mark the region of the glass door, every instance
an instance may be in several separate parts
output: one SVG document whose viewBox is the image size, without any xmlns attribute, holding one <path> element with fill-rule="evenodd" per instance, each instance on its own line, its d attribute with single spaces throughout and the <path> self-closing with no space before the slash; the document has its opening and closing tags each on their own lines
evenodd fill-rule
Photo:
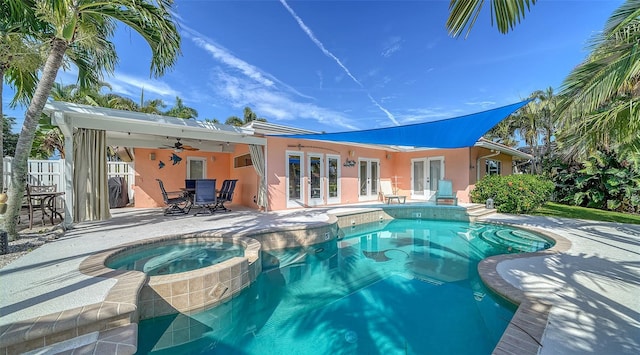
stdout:
<svg viewBox="0 0 640 355">
<path fill-rule="evenodd" d="M 412 159 L 411 176 L 411 187 L 412 185 L 411 198 L 413 199 L 422 200 L 426 199 L 426 171 L 426 159 L 422 158 L 423 159 Z"/>
<path fill-rule="evenodd" d="M 187 179 L 206 179 L 206 158 L 191 157 L 187 157 Z"/>
<path fill-rule="evenodd" d="M 435 195 L 438 185 L 438 181 L 444 177 L 444 157 L 433 157 L 431 158 L 426 158 L 412 159 L 411 176 L 411 182 L 412 190 L 411 195 L 412 199 L 417 199 L 428 200 Z"/>
<path fill-rule="evenodd" d="M 287 208 L 298 207 L 304 206 L 303 195 L 304 197 L 304 187 L 302 178 L 303 176 L 303 168 L 301 163 L 303 160 L 303 153 L 297 152 L 286 152 L 286 165 L 287 163 L 286 172 L 287 196 Z"/>
<path fill-rule="evenodd" d="M 375 159 L 359 159 L 359 201 L 372 201 L 378 199 L 379 177 L 379 160 Z"/>
<path fill-rule="evenodd" d="M 340 156 L 336 155 L 327 155 L 326 164 L 326 168 L 327 176 L 326 181 L 327 189 L 326 187 L 327 195 L 327 204 L 337 204 L 341 202 L 340 175 Z"/>
<path fill-rule="evenodd" d="M 443 170 L 443 159 L 439 158 L 428 158 L 429 166 L 429 189 L 432 194 L 436 194 L 438 187 L 438 181 L 444 177 Z"/>
<path fill-rule="evenodd" d="M 308 163 L 307 168 L 309 172 L 308 177 L 309 190 L 308 191 L 308 206 L 316 206 L 324 204 L 323 201 L 323 196 L 322 181 L 324 174 L 324 168 L 322 162 L 322 154 L 308 153 Z"/>
</svg>

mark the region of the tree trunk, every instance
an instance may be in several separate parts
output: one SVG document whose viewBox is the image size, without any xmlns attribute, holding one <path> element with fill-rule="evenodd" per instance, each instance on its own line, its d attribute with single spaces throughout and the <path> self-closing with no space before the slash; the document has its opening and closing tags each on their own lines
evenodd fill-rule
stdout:
<svg viewBox="0 0 640 355">
<path fill-rule="evenodd" d="M 12 168 L 11 185 L 9 191 L 8 209 L 5 218 L 5 226 L 11 240 L 17 238 L 16 223 L 16 217 L 19 215 L 25 190 L 27 175 L 27 164 L 38 124 L 41 115 L 56 78 L 57 73 L 63 62 L 63 58 L 68 45 L 64 40 L 56 38 L 53 40 L 51 49 L 44 66 L 41 77 L 38 83 L 33 97 L 26 112 L 23 126 L 16 147 Z"/>
<path fill-rule="evenodd" d="M 0 64 L 0 132 L 3 134 L 0 134 L 0 193 L 3 193 L 5 188 L 4 183 L 4 141 L 3 143 L 4 137 L 4 127 L 3 100 L 3 96 L 4 74 L 4 66 Z"/>
</svg>

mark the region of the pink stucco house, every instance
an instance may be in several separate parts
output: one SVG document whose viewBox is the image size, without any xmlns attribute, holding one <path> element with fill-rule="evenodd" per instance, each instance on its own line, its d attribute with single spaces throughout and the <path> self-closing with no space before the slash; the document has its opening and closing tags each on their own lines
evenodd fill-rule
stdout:
<svg viewBox="0 0 640 355">
<path fill-rule="evenodd" d="M 100 108 L 60 102 L 50 102 L 44 110 L 64 133 L 68 151 L 74 151 L 74 138 L 80 132 L 97 132 L 107 146 L 127 147 L 131 154 L 131 165 L 135 172 L 134 181 L 128 181 L 134 192 L 132 197 L 135 207 L 159 207 L 165 205 L 156 179 L 161 179 L 168 190 L 177 190 L 184 186 L 184 179 L 213 178 L 219 180 L 238 179 L 233 202 L 228 206 L 239 205 L 257 209 L 278 210 L 380 201 L 382 181 L 390 181 L 395 194 L 406 196 L 408 201 L 433 201 L 440 179 L 451 180 L 454 193 L 460 203 L 470 202 L 469 194 L 477 181 L 487 174 L 512 174 L 518 161 L 527 161 L 531 156 L 515 149 L 480 138 L 472 146 L 452 149 L 418 148 L 394 145 L 339 142 L 289 137 L 285 135 L 311 134 L 315 132 L 264 122 L 255 121 L 245 127 L 233 127 L 206 122 Z M 77 182 L 68 181 L 65 187 L 67 205 L 74 206 L 73 189 Z M 69 170 L 80 163 L 76 154 L 67 154 L 66 161 Z M 171 149 L 178 138 L 183 145 L 194 149 Z"/>
</svg>

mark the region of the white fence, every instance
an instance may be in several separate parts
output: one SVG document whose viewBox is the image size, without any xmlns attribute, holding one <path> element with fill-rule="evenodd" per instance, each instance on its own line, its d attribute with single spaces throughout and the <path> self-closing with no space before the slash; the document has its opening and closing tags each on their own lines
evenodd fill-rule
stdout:
<svg viewBox="0 0 640 355">
<path fill-rule="evenodd" d="M 64 187 L 64 181 L 65 169 L 64 160 L 28 160 L 28 183 L 34 185 L 56 185 L 58 191 L 63 191 Z M 107 162 L 107 178 L 116 177 L 124 177 L 127 182 L 129 198 L 133 199 L 133 186 L 135 177 L 135 173 L 133 163 L 121 162 Z M 12 163 L 13 158 L 9 157 L 5 157 L 3 163 L 3 178 L 4 186 L 8 187 L 11 181 Z"/>
</svg>

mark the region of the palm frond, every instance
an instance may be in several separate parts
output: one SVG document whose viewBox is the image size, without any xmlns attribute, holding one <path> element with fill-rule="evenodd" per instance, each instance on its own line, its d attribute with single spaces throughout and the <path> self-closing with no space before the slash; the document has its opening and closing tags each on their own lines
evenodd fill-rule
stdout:
<svg viewBox="0 0 640 355">
<path fill-rule="evenodd" d="M 450 14 L 445 25 L 452 37 L 459 37 L 466 28 L 466 36 L 468 36 L 482 10 L 485 0 L 451 0 L 449 6 Z M 525 14 L 537 0 L 491 0 L 491 23 L 496 25 L 501 33 L 507 33 L 511 30 L 524 18 Z"/>
</svg>

